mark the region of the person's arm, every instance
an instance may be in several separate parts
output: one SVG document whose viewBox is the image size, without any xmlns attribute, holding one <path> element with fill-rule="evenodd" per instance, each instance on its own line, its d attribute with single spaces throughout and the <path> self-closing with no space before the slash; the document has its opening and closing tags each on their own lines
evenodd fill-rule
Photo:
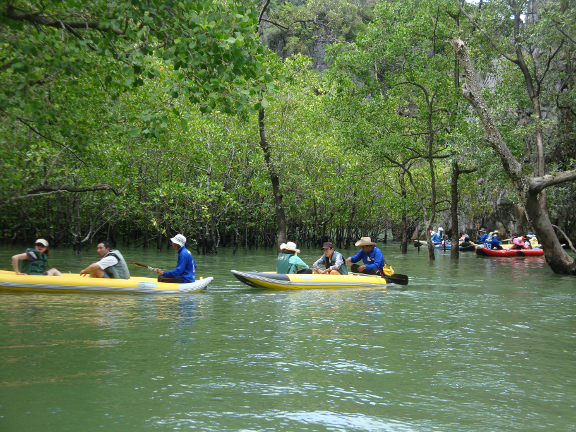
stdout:
<svg viewBox="0 0 576 432">
<path fill-rule="evenodd" d="M 349 264 L 352 262 L 356 263 L 360 258 L 361 256 L 362 250 L 360 250 L 357 254 L 352 257 L 348 257 L 345 261 Z"/>
<path fill-rule="evenodd" d="M 320 266 L 323 264 L 324 260 L 324 256 L 322 256 L 322 257 L 313 263 L 313 269 L 316 270 L 320 269 Z"/>
<path fill-rule="evenodd" d="M 308 269 L 309 267 L 302 259 L 296 256 L 292 256 L 289 261 L 292 265 L 296 266 L 297 270 L 300 271 L 298 270 Z"/>
<path fill-rule="evenodd" d="M 94 270 L 100 269 L 104 271 L 107 268 L 117 264 L 119 262 L 118 259 L 113 256 L 108 256 L 103 258 L 99 261 L 93 263 L 80 272 L 80 275 L 87 274 Z"/>
<path fill-rule="evenodd" d="M 344 259 L 342 254 L 339 254 L 336 259 L 334 265 L 329 269 L 338 270 L 343 264 L 344 266 Z"/>
<path fill-rule="evenodd" d="M 159 274 L 172 278 L 176 277 L 176 278 L 181 276 L 184 272 L 186 265 L 185 259 L 182 258 L 180 254 L 179 253 L 178 258 L 177 265 L 174 270 L 161 272 L 163 271 L 161 269 L 159 273 Z"/>
<path fill-rule="evenodd" d="M 93 263 L 81 271 L 80 272 L 79 274 L 81 275 L 90 273 L 93 270 L 97 269 L 101 269 L 101 268 L 98 263 L 99 262 L 94 262 L 96 263 Z"/>
<path fill-rule="evenodd" d="M 19 254 L 12 256 L 12 264 L 14 272 L 18 275 L 26 275 L 26 273 L 21 273 L 19 269 L 19 261 L 21 260 L 25 260 L 29 259 L 27 253 L 21 253 L 23 254 Z"/>
</svg>

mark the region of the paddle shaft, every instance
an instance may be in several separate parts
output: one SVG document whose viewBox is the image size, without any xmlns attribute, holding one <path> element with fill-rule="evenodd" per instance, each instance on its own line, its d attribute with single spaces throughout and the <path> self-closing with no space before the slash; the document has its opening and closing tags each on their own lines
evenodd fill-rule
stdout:
<svg viewBox="0 0 576 432">
<path fill-rule="evenodd" d="M 130 262 L 130 264 L 141 267 L 150 269 L 150 270 L 154 271 L 158 270 L 156 268 L 149 266 L 148 265 L 137 262 Z"/>
</svg>

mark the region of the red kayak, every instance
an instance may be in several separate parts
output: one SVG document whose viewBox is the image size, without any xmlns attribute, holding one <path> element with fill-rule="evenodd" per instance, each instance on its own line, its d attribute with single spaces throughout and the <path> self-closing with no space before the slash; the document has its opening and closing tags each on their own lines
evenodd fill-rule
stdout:
<svg viewBox="0 0 576 432">
<path fill-rule="evenodd" d="M 499 250 L 489 249 L 483 247 L 476 249 L 476 254 L 482 256 L 505 257 L 514 257 L 537 256 L 543 256 L 544 254 L 543 249 L 503 249 Z"/>
</svg>

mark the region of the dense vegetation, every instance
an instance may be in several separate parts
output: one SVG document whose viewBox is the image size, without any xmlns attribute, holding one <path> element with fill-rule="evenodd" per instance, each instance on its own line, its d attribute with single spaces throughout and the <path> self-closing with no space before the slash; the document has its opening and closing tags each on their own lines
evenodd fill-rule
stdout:
<svg viewBox="0 0 576 432">
<path fill-rule="evenodd" d="M 379 238 L 389 228 L 405 243 L 415 230 L 429 229 L 440 222 L 457 231 L 488 222 L 530 230 L 521 201 L 495 153 L 485 143 L 483 124 L 460 94 L 462 75 L 450 39 L 459 37 L 467 43 L 477 71 L 486 79 L 483 93 L 502 136 L 527 176 L 573 170 L 576 157 L 574 64 L 576 47 L 576 14 L 567 0 L 552 0 L 532 11 L 530 2 L 494 0 L 460 5 L 456 0 L 404 1 L 259 1 L 127 2 L 93 1 L 26 2 L 4 1 L 0 9 L 0 146 L 2 152 L 0 233 L 5 241 L 26 241 L 40 235 L 57 244 L 74 244 L 78 249 L 102 237 L 137 245 L 162 245 L 177 231 L 195 239 L 205 253 L 222 246 L 272 246 L 285 235 L 301 244 L 316 245 L 329 238 L 341 246 L 364 234 Z M 552 222 L 576 240 L 576 189 L 572 181 L 547 189 L 547 208 Z M 319 42 L 327 52 L 327 70 L 313 69 L 310 54 Z M 286 228 L 279 233 L 279 207 L 284 211 Z M 525 69 L 509 58 L 522 52 Z M 510 16 L 523 16 L 520 26 Z"/>
</svg>

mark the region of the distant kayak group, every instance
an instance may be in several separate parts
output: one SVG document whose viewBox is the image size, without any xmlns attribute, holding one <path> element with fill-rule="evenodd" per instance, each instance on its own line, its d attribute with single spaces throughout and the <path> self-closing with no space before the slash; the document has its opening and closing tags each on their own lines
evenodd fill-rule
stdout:
<svg viewBox="0 0 576 432">
<path fill-rule="evenodd" d="M 476 240 L 470 241 L 469 234 L 463 233 L 458 241 L 458 246 L 460 251 L 475 251 L 478 255 L 503 257 L 526 256 L 541 256 L 545 254 L 540 246 L 537 238 L 532 231 L 525 235 L 519 235 L 513 232 L 510 238 L 503 240 L 499 240 L 499 235 L 501 234 L 498 230 L 488 233 L 485 228 L 478 229 L 478 236 Z M 430 231 L 431 237 L 431 241 L 435 249 L 450 249 L 453 247 L 451 239 L 444 232 L 443 228 L 440 227 Z M 419 247 L 426 244 L 427 241 L 417 240 L 415 246 Z M 510 244 L 502 244 L 506 241 L 510 241 Z"/>
</svg>

